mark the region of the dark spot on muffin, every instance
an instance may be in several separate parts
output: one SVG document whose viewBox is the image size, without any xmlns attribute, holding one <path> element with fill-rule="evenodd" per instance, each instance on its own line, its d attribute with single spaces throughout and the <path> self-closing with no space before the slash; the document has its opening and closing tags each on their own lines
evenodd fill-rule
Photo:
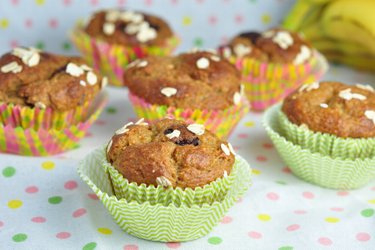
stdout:
<svg viewBox="0 0 375 250">
<path fill-rule="evenodd" d="M 165 130 L 164 133 L 166 135 L 171 133 L 175 130 L 171 128 L 169 128 Z"/>
<path fill-rule="evenodd" d="M 198 146 L 200 142 L 198 137 L 197 137 L 192 140 L 184 139 L 175 141 L 175 144 L 182 146 L 187 145 L 191 145 Z"/>
<path fill-rule="evenodd" d="M 253 44 L 254 43 L 258 40 L 257 39 L 262 35 L 258 32 L 244 32 L 246 33 L 241 33 L 239 36 L 250 40 Z"/>
</svg>

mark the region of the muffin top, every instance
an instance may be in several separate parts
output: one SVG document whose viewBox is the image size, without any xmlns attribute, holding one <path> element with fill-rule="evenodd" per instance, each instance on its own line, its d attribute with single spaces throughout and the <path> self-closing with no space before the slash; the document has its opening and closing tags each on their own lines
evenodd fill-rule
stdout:
<svg viewBox="0 0 375 250">
<path fill-rule="evenodd" d="M 201 187 L 217 179 L 230 174 L 233 165 L 235 160 L 233 148 L 230 144 L 220 140 L 212 133 L 206 130 L 203 125 L 195 124 L 189 125 L 182 121 L 167 119 L 161 120 L 149 125 L 141 120 L 135 123 L 129 123 L 118 130 L 112 138 L 107 147 L 107 160 L 130 182 L 136 182 L 137 184 L 156 185 L 161 185 L 165 187 L 173 187 L 190 188 Z"/>
<path fill-rule="evenodd" d="M 236 68 L 227 61 L 214 53 L 203 51 L 186 53 L 173 57 L 151 57 L 136 61 L 129 65 L 124 74 L 124 82 L 132 93 L 137 96 L 152 104 L 165 105 L 180 108 L 205 109 L 225 109 L 234 105 L 238 105 L 241 101 L 241 92 L 240 75 Z"/>
<path fill-rule="evenodd" d="M 309 60 L 312 56 L 312 50 L 311 45 L 302 38 L 301 38 L 299 34 L 284 29 L 274 28 L 275 29 L 270 29 L 262 33 L 254 32 L 250 32 L 242 33 L 235 37 L 225 46 L 220 49 L 225 57 L 233 55 L 236 57 L 243 57 L 254 58 L 264 62 L 281 63 L 285 63 L 302 64 Z"/>
<path fill-rule="evenodd" d="M 55 110 L 60 111 L 64 111 L 72 109 L 94 98 L 101 88 L 106 85 L 107 80 L 94 73 L 92 69 L 86 65 L 82 59 L 77 57 L 69 57 L 51 54 L 32 48 L 16 48 L 11 52 L 7 53 L 0 58 L 0 102 L 24 106 L 35 107 L 43 109 L 50 107 Z"/>
<path fill-rule="evenodd" d="M 286 98 L 283 103 L 282 110 L 291 122 L 297 125 L 305 125 L 311 130 L 315 132 L 321 132 L 335 135 L 344 138 L 364 138 L 375 137 L 375 91 L 371 86 L 359 84 L 352 86 L 337 82 L 322 82 L 303 85 L 297 90 Z"/>
<path fill-rule="evenodd" d="M 140 12 L 136 12 L 128 10 L 112 9 L 94 13 L 90 20 L 85 28 L 85 30 L 90 36 L 98 38 L 112 44 L 118 44 L 126 46 L 149 45 L 154 45 L 159 46 L 165 44 L 166 39 L 173 37 L 173 32 L 167 23 L 162 19 L 158 17 Z"/>
</svg>

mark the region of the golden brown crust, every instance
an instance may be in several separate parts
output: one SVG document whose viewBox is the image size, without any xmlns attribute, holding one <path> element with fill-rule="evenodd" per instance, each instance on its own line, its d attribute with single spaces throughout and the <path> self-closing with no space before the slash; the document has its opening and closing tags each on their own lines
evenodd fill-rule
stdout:
<svg viewBox="0 0 375 250">
<path fill-rule="evenodd" d="M 348 138 L 364 138 L 375 137 L 375 120 L 370 119 L 369 114 L 365 114 L 366 111 L 375 111 L 375 94 L 371 89 L 367 90 L 363 87 L 351 86 L 336 82 L 321 82 L 320 84 L 316 83 L 313 85 L 304 85 L 286 98 L 283 103 L 282 110 L 291 122 L 298 125 L 304 124 L 311 130 L 317 132 L 321 132 L 335 135 L 339 137 Z"/>
<path fill-rule="evenodd" d="M 124 72 L 124 82 L 132 93 L 152 104 L 165 105 L 181 108 L 204 109 L 225 109 L 234 105 L 234 95 L 240 92 L 240 75 L 233 65 L 224 59 L 214 54 L 207 52 L 184 53 L 175 57 L 150 57 L 132 65 Z M 175 89 L 176 93 L 169 96 L 164 93 L 163 88 L 171 88 Z M 208 67 L 203 68 L 199 68 L 197 64 Z M 143 63 L 148 65 L 140 67 Z"/>
<path fill-rule="evenodd" d="M 300 64 L 305 62 L 312 57 L 312 48 L 310 44 L 302 38 L 297 33 L 278 28 L 270 29 L 262 33 L 252 32 L 242 33 L 235 37 L 225 46 L 221 49 L 223 53 L 226 47 L 229 53 L 237 57 L 255 58 L 261 61 L 276 63 L 289 63 Z"/>
<path fill-rule="evenodd" d="M 66 72 L 66 66 L 70 63 L 77 65 L 85 65 L 84 61 L 80 58 L 76 57 L 68 57 L 42 52 L 35 52 L 41 57 L 37 65 L 29 66 L 18 56 L 13 55 L 11 51 L 0 58 L 0 88 L 0 102 L 32 107 L 36 106 L 41 107 L 50 107 L 55 110 L 64 111 L 74 108 L 94 98 L 101 88 L 102 82 L 102 78 L 96 73 L 86 70 L 81 76 L 77 77 L 71 75 Z M 7 65 L 15 62 L 22 68 L 20 72 L 6 71 Z M 87 81 L 87 76 L 90 72 L 97 77 L 96 84 L 90 85 Z M 80 84 L 81 80 L 85 82 L 86 86 Z"/>
<path fill-rule="evenodd" d="M 171 38 L 173 36 L 173 32 L 167 23 L 162 19 L 158 17 L 141 12 L 135 12 L 118 9 L 111 10 L 101 11 L 94 13 L 84 30 L 91 36 L 98 38 L 112 44 L 119 44 L 125 46 L 152 45 L 161 46 L 165 45 L 167 39 Z M 149 37 L 140 38 L 139 31 L 137 24 L 141 24 L 142 23 L 150 25 L 143 30 L 149 34 L 151 29 L 152 34 L 155 30 L 155 38 Z M 129 17 L 124 18 L 120 17 L 127 13 L 134 13 L 137 17 L 133 18 L 134 15 Z M 126 30 L 129 25 L 133 26 L 134 32 L 130 32 Z M 113 31 L 110 29 L 106 31 L 106 25 L 112 27 Z"/>
<path fill-rule="evenodd" d="M 185 188 L 190 187 L 190 188 L 201 187 L 212 182 L 226 174 L 229 175 L 235 160 L 233 153 L 226 154 L 222 149 L 221 143 L 228 147 L 227 143 L 220 140 L 213 134 L 206 130 L 203 135 L 198 135 L 187 129 L 187 124 L 182 121 L 165 119 L 157 122 L 152 125 L 143 124 L 141 125 L 131 125 L 127 126 L 126 130 L 118 131 L 123 133 L 114 135 L 107 148 L 107 159 L 126 179 L 137 184 L 155 185 L 161 185 L 160 181 L 157 181 L 158 177 L 165 177 L 170 184 L 163 186 L 169 186 Z M 180 133 L 177 137 L 169 138 L 173 130 L 178 130 Z"/>
</svg>

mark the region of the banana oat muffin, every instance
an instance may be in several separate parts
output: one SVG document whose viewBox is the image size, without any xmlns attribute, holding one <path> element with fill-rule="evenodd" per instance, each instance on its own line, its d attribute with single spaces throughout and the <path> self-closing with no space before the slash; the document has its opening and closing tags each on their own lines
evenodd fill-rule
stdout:
<svg viewBox="0 0 375 250">
<path fill-rule="evenodd" d="M 233 65 L 221 57 L 213 53 L 204 51 L 186 53 L 173 57 L 150 57 L 136 61 L 129 65 L 124 74 L 124 82 L 128 87 L 131 93 L 143 99 L 148 103 L 180 108 L 203 109 L 217 109 L 222 110 L 234 105 L 238 105 L 241 101 L 241 93 L 240 74 Z"/>
<path fill-rule="evenodd" d="M 233 165 L 235 160 L 233 148 L 230 144 L 220 140 L 213 134 L 205 129 L 203 125 L 195 124 L 188 125 L 182 121 L 167 119 L 161 120 L 150 125 L 146 124 L 142 119 L 135 124 L 130 123 L 119 129 L 112 138 L 107 147 L 107 160 L 130 182 L 135 182 L 138 184 L 170 186 L 174 187 L 189 188 L 201 187 L 217 179 L 230 174 Z"/>
<path fill-rule="evenodd" d="M 291 122 L 297 125 L 305 125 L 311 130 L 315 132 L 321 132 L 335 135 L 344 138 L 366 138 L 375 137 L 375 91 L 371 86 L 358 84 L 352 86 L 337 82 L 325 82 L 317 83 L 303 85 L 297 90 L 286 98 L 283 103 L 282 110 Z"/>
<path fill-rule="evenodd" d="M 95 37 L 112 44 L 118 44 L 126 46 L 135 46 L 143 44 L 148 45 L 158 45 L 156 46 L 164 45 L 167 39 L 173 37 L 173 32 L 167 23 L 162 19 L 158 17 L 140 12 L 136 12 L 128 10 L 112 9 L 111 10 L 101 11 L 94 14 L 85 28 L 86 33 L 93 37 Z"/>
<path fill-rule="evenodd" d="M 302 64 L 309 60 L 312 56 L 312 48 L 310 44 L 302 38 L 297 33 L 278 28 L 273 28 L 262 33 L 254 32 L 248 32 L 242 33 L 235 37 L 225 46 L 221 48 L 223 54 L 227 57 L 231 56 L 240 57 L 245 57 L 254 58 L 265 62 Z"/>
<path fill-rule="evenodd" d="M 0 58 L 0 102 L 10 104 L 33 107 L 44 109 L 48 107 L 58 111 L 64 111 L 72 109 L 93 99 L 100 89 L 106 85 L 107 79 L 98 75 L 89 67 L 84 62 L 81 58 L 62 56 L 44 52 L 38 50 L 33 48 L 16 48 L 11 52 L 7 53 Z"/>
</svg>

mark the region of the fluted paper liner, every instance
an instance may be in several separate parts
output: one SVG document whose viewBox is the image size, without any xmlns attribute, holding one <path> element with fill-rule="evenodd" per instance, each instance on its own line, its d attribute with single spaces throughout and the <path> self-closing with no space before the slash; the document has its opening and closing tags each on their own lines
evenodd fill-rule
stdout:
<svg viewBox="0 0 375 250">
<path fill-rule="evenodd" d="M 232 56 L 227 59 L 242 73 L 242 82 L 245 88 L 245 92 L 253 110 L 262 111 L 273 104 L 278 102 L 296 89 L 301 85 L 307 83 L 311 83 L 319 80 L 324 73 L 328 70 L 328 64 L 325 58 L 318 52 L 314 50 L 314 55 L 311 60 L 304 64 L 297 65 L 291 64 L 281 64 L 265 63 L 253 58 L 239 58 Z"/>
<path fill-rule="evenodd" d="M 362 138 L 358 139 L 352 138 L 341 138 L 331 134 L 311 131 L 306 126 L 298 126 L 289 121 L 287 117 L 280 109 L 280 105 L 278 105 L 278 113 L 280 128 L 283 136 L 291 142 L 300 146 L 300 147 L 308 149 L 312 152 L 316 152 L 333 157 L 333 158 L 340 157 L 344 159 L 353 159 L 360 158 L 362 159 L 375 157 L 375 138 Z"/>
<path fill-rule="evenodd" d="M 152 121 L 162 119 L 166 117 L 173 117 L 178 120 L 183 120 L 189 123 L 195 123 L 204 124 L 206 129 L 214 133 L 219 137 L 223 139 L 227 139 L 240 120 L 248 113 L 249 109 L 248 101 L 244 97 L 241 101 L 239 105 L 235 105 L 224 110 L 214 110 L 186 109 L 171 107 L 164 105 L 155 105 L 148 103 L 144 100 L 129 92 L 129 99 L 133 106 L 134 111 L 139 118 L 144 118 L 149 121 Z"/>
<path fill-rule="evenodd" d="M 20 126 L 15 127 L 10 124 L 6 125 L 0 125 L 0 152 L 32 156 L 43 156 L 57 154 L 79 146 L 78 142 L 82 139 L 92 124 L 100 114 L 104 107 L 107 101 L 107 97 L 106 93 L 100 93 L 88 108 L 88 118 L 74 125 L 66 126 L 61 129 L 49 129 L 41 128 L 37 129 L 29 128 L 24 128 Z M 29 113 L 26 112 L 22 118 L 32 122 L 33 118 L 32 116 L 33 112 Z"/>
<path fill-rule="evenodd" d="M 105 159 L 105 154 L 103 148 L 102 153 L 103 166 L 105 170 L 109 175 L 112 182 L 114 193 L 118 199 L 125 198 L 128 202 L 135 200 L 139 203 L 148 201 L 149 203 L 153 205 L 157 203 L 167 206 L 171 203 L 177 206 L 181 206 L 181 204 L 188 206 L 194 205 L 211 204 L 217 201 L 222 201 L 225 197 L 230 187 L 235 179 L 238 172 L 238 161 L 235 163 L 230 174 L 226 177 L 220 178 L 202 187 L 198 187 L 194 189 L 189 188 L 183 189 L 179 187 L 175 188 L 165 188 L 159 185 L 157 186 L 150 185 L 148 186 L 144 184 L 138 185 L 134 182 L 130 183 Z"/>
<path fill-rule="evenodd" d="M 71 32 L 70 36 L 72 41 L 90 66 L 107 76 L 110 84 L 117 86 L 124 86 L 123 81 L 123 74 L 125 69 L 128 64 L 136 59 L 140 59 L 149 56 L 164 56 L 171 55 L 179 43 L 179 39 L 175 36 L 169 38 L 164 46 L 124 46 L 117 44 L 111 44 L 96 38 L 90 36 L 83 30 L 82 25 L 79 25 Z"/>
<path fill-rule="evenodd" d="M 244 159 L 238 156 L 238 174 L 229 189 L 225 197 L 222 201 L 209 204 L 187 206 L 184 204 L 177 206 L 171 203 L 167 206 L 159 203 L 151 204 L 148 202 L 139 203 L 135 200 L 130 202 L 125 199 L 119 199 L 113 194 L 111 182 L 108 175 L 102 166 L 103 148 L 98 148 L 87 156 L 79 163 L 78 172 L 83 181 L 85 181 L 96 194 L 103 203 L 121 229 L 128 233 L 137 237 L 153 241 L 172 242 L 177 242 L 193 240 L 204 236 L 210 232 L 220 221 L 229 208 L 245 193 L 251 184 L 250 173 L 250 167 Z"/>
<path fill-rule="evenodd" d="M 343 190 L 358 188 L 366 184 L 371 180 L 375 178 L 375 157 L 371 158 L 351 160 L 339 157 L 335 158 L 319 153 L 314 153 L 307 149 L 303 149 L 298 145 L 294 144 L 281 135 L 282 133 L 278 117 L 279 106 L 274 106 L 267 110 L 263 119 L 263 125 L 274 144 L 281 157 L 295 175 L 308 182 L 324 187 Z"/>
</svg>

